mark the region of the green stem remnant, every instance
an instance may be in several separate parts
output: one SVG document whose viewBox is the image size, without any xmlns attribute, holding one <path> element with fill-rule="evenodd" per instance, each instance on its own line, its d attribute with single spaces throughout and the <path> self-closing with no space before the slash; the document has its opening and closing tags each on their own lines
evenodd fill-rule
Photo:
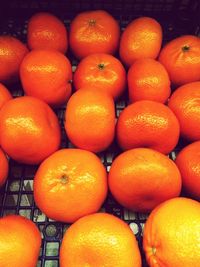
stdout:
<svg viewBox="0 0 200 267">
<path fill-rule="evenodd" d="M 182 51 L 185 52 L 189 51 L 190 47 L 188 45 L 184 45 L 182 48 Z"/>
<path fill-rule="evenodd" d="M 67 184 L 68 180 L 68 176 L 65 174 L 64 173 L 61 177 L 61 183 L 63 184 Z"/>
<path fill-rule="evenodd" d="M 100 63 L 99 65 L 98 63 L 98 67 L 101 71 L 102 70 L 106 67 L 105 66 L 103 63 Z"/>
</svg>

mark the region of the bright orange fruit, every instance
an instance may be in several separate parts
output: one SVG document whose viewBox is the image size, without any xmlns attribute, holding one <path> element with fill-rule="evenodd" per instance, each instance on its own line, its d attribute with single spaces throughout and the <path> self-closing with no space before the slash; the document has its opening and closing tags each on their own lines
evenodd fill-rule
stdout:
<svg viewBox="0 0 200 267">
<path fill-rule="evenodd" d="M 161 26 L 155 19 L 148 17 L 141 17 L 134 20 L 127 26 L 122 34 L 120 42 L 120 46 L 119 50 L 121 61 L 127 65 L 127 66 L 131 66 L 135 60 L 142 58 L 151 58 L 155 59 L 159 54 L 162 42 L 162 30 Z"/>
<path fill-rule="evenodd" d="M 30 49 L 54 49 L 62 53 L 67 53 L 68 43 L 67 31 L 65 26 L 62 21 L 52 14 L 50 13 L 44 12 L 40 12 L 33 15 L 28 22 L 27 35 L 27 39 L 28 45 Z"/>
<path fill-rule="evenodd" d="M 39 231 L 35 224 L 30 220 L 18 215 L 10 215 L 0 218 L 0 234 L 1 238 L 0 247 L 0 257 L 1 267 L 9 267 L 13 266 L 18 267 L 36 267 L 39 255 L 41 243 L 41 236 Z"/>
<path fill-rule="evenodd" d="M 60 251 L 60 267 L 78 267 L 82 266 L 101 267 L 105 266 L 110 267 L 128 267 L 132 266 L 137 267 L 141 267 L 141 258 L 137 243 L 134 235 L 126 223 L 112 215 L 104 213 L 99 213 L 95 214 L 89 215 L 80 219 L 68 228 L 63 238 Z"/>
<path fill-rule="evenodd" d="M 200 219 L 200 203 L 191 199 L 179 197 L 166 201 L 153 210 L 146 222 L 143 237 L 143 245 L 148 263 L 150 267 L 167 266 L 172 267 L 199 267 L 200 259 Z"/>
<path fill-rule="evenodd" d="M 70 26 L 69 41 L 71 49 L 75 56 L 79 59 L 81 59 L 91 54 L 96 53 L 103 53 L 114 54 L 118 48 L 120 35 L 120 28 L 117 22 L 108 12 L 101 10 L 94 10 L 92 11 L 82 12 L 75 17 L 72 21 Z"/>
<path fill-rule="evenodd" d="M 45 160 L 40 166 L 34 178 L 34 198 L 37 205 L 49 218 L 60 221 L 67 222 L 73 222 L 83 216 L 89 214 L 96 212 L 99 210 L 105 199 L 107 194 L 107 176 L 105 168 L 98 157 L 94 154 L 88 151 L 77 149 L 63 149 L 56 152 Z"/>
<path fill-rule="evenodd" d="M 73 78 L 73 82 L 76 90 L 84 88 L 94 88 L 95 92 L 97 90 L 104 91 L 108 93 L 115 99 L 116 99 L 124 92 L 126 84 L 126 72 L 123 66 L 119 60 L 111 55 L 100 53 L 92 54 L 86 57 L 79 63 L 77 67 Z"/>
<path fill-rule="evenodd" d="M 156 60 L 147 58 L 137 60 L 133 63 L 129 69 L 128 74 L 128 79 L 129 101 L 132 102 L 143 100 L 150 100 L 158 102 L 165 103 L 169 97 L 171 93 L 170 82 L 169 76 L 164 66 Z"/>
<path fill-rule="evenodd" d="M 177 144 L 179 139 L 180 129 L 179 123 L 176 117 L 172 111 L 166 106 L 164 104 L 153 101 L 146 100 L 142 100 L 134 103 L 126 107 L 121 113 L 118 120 L 116 130 L 118 143 L 123 150 L 127 150 L 132 148 L 143 147 L 151 148 L 163 153 L 166 154 L 170 153 L 175 147 Z"/>
<path fill-rule="evenodd" d="M 114 102 L 111 96 L 106 93 L 102 91 L 96 91 L 92 88 L 88 89 L 79 90 L 72 95 L 68 102 L 66 107 L 65 118 L 65 129 L 68 137 L 71 142 L 76 146 L 80 148 L 88 150 L 94 152 L 99 152 L 105 150 L 112 142 L 114 138 L 115 130 L 115 111 Z"/>
<path fill-rule="evenodd" d="M 36 98 L 31 97 L 27 96 L 23 96 L 11 100 L 4 104 L 0 111 L 0 144 L 2 148 L 10 157 L 19 162 L 29 164 L 38 164 L 55 151 L 59 148 L 61 139 L 61 135 L 59 123 L 57 118 L 55 114 L 49 106 L 44 102 Z"/>
<path fill-rule="evenodd" d="M 174 39 L 164 46 L 160 53 L 159 57 L 159 61 L 164 65 L 168 72 L 172 83 L 178 86 L 192 82 L 199 81 L 200 79 L 200 38 L 196 36 L 189 35 L 185 35 Z"/>
</svg>

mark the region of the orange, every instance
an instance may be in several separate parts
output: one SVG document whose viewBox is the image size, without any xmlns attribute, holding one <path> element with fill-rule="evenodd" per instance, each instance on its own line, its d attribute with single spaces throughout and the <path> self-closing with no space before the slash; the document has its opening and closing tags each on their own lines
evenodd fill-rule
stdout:
<svg viewBox="0 0 200 267">
<path fill-rule="evenodd" d="M 4 184 L 7 178 L 9 169 L 9 166 L 7 158 L 3 151 L 0 148 L 0 187 Z"/>
<path fill-rule="evenodd" d="M 181 173 L 183 185 L 184 190 L 192 197 L 200 200 L 200 141 L 197 141 L 183 148 L 179 153 L 177 157 L 175 162 L 177 165 Z"/>
<path fill-rule="evenodd" d="M 74 85 L 77 90 L 83 88 L 94 88 L 94 90 L 100 90 L 104 91 L 108 93 L 115 99 L 116 99 L 124 92 L 126 84 L 126 73 L 124 68 L 120 61 L 116 58 L 108 54 L 99 53 L 97 54 L 93 54 L 86 57 L 79 63 L 75 72 L 73 79 Z"/>
<path fill-rule="evenodd" d="M 181 134 L 183 137 L 191 141 L 195 141 L 200 140 L 200 85 L 200 81 L 198 82 L 190 83 L 182 86 L 177 89 L 172 95 L 170 99 L 168 104 L 170 108 L 175 114 L 179 121 Z"/>
<path fill-rule="evenodd" d="M 157 102 L 145 100 L 141 100 L 134 103 L 125 108 L 121 113 L 119 117 L 116 130 L 118 143 L 123 150 L 127 150 L 132 148 L 143 147 L 151 148 L 163 153 L 166 154 L 170 153 L 175 147 L 177 145 L 179 138 L 180 127 L 177 119 L 173 112 L 169 108 L 163 104 Z"/>
<path fill-rule="evenodd" d="M 99 267 L 128 267 L 132 266 L 137 267 L 141 267 L 141 258 L 137 243 L 134 235 L 126 223 L 120 219 L 112 215 L 104 213 L 91 214 L 80 219 L 67 229 L 62 242 L 60 252 L 60 267 L 78 267 L 82 266 Z"/>
<path fill-rule="evenodd" d="M 68 99 L 71 94 L 71 88 L 72 70 L 71 65 L 68 59 L 64 55 L 57 51 L 49 50 L 34 50 L 27 54 L 22 63 L 20 67 L 20 76 L 23 88 L 26 94 L 32 96 L 36 97 L 44 101 L 50 105 L 55 106 L 59 106 L 65 103 Z"/>
<path fill-rule="evenodd" d="M 108 12 L 101 10 L 94 10 L 92 11 L 82 12 L 75 17 L 72 21 L 70 26 L 69 39 L 69 43 L 72 51 L 77 58 L 80 59 L 94 53 L 103 53 L 114 54 L 118 47 L 120 35 L 120 28 L 117 22 Z"/>
<path fill-rule="evenodd" d="M 0 110 L 1 108 L 5 103 L 11 99 L 12 99 L 12 96 L 8 89 L 1 83 L 0 84 Z"/>
<path fill-rule="evenodd" d="M 142 58 L 151 58 L 155 59 L 158 55 L 161 47 L 162 41 L 162 29 L 159 23 L 155 19 L 148 17 L 141 17 L 134 20 L 127 26 L 122 34 L 120 42 L 120 46 L 119 51 L 122 62 L 129 66 L 133 64 L 135 60 Z"/>
<path fill-rule="evenodd" d="M 159 204 L 168 199 L 179 196 L 181 189 L 181 176 L 177 167 L 173 161 L 166 156 L 157 151 L 146 148 L 135 148 L 122 153 L 113 162 L 109 174 L 109 187 L 112 194 L 117 201 L 123 206 L 131 210 L 139 212 L 149 212 Z"/>
<path fill-rule="evenodd" d="M 200 219 L 200 203 L 191 199 L 183 198 L 174 198 L 159 205 L 150 215 L 145 225 L 143 238 L 143 245 L 148 263 L 150 267 L 166 266 L 167 267 L 199 267 L 200 259 Z"/>
<path fill-rule="evenodd" d="M 79 90 L 71 96 L 67 104 L 65 115 L 65 127 L 66 133 L 70 141 L 76 146 L 80 148 L 88 150 L 94 152 L 99 152 L 105 150 L 112 142 L 114 138 L 115 130 L 115 111 L 114 102 L 111 96 L 106 93 L 102 91 L 96 91 L 92 88 L 88 89 Z"/>
<path fill-rule="evenodd" d="M 45 12 L 41 12 L 33 15 L 28 22 L 27 35 L 27 39 L 28 45 L 30 49 L 53 49 L 57 50 L 62 53 L 66 53 L 68 46 L 68 42 L 67 31 L 62 21 L 52 14 Z"/>
<path fill-rule="evenodd" d="M 159 61 L 164 65 L 168 72 L 172 83 L 179 86 L 188 83 L 200 80 L 200 38 L 196 36 L 189 35 L 185 35 L 177 38 L 169 42 L 161 51 L 159 57 Z"/>
<path fill-rule="evenodd" d="M 59 124 L 58 120 L 56 116 L 49 106 L 44 102 L 38 99 L 32 97 L 24 96 L 13 99 L 9 101 L 1 108 L 0 113 L 0 144 L 2 148 L 10 157 L 19 162 L 29 164 L 37 164 L 39 163 L 59 148 L 61 136 Z"/>
<path fill-rule="evenodd" d="M 72 222 L 85 215 L 98 211 L 106 198 L 107 192 L 107 176 L 105 168 L 98 157 L 91 152 L 78 149 L 63 149 L 56 152 L 45 160 L 40 166 L 34 178 L 34 198 L 37 205 L 49 218 L 59 221 L 68 222 Z"/>
<path fill-rule="evenodd" d="M 28 52 L 28 50 L 26 46 L 19 40 L 13 37 L 9 36 L 0 36 L 0 52 L 1 50 L 0 57 L 0 82 L 4 82 L 9 83 L 15 82 L 18 78 L 19 70 L 20 65 L 24 57 Z"/>
<path fill-rule="evenodd" d="M 139 59 L 134 62 L 130 68 L 128 72 L 128 79 L 129 101 L 132 102 L 142 100 L 150 100 L 159 102 L 164 103 L 166 102 L 171 93 L 170 82 L 169 76 L 166 70 L 163 65 L 154 59 L 145 58 L 143 59 Z"/>
<path fill-rule="evenodd" d="M 1 267 L 9 267 L 13 266 L 18 267 L 35 267 L 37 264 L 37 260 L 38 260 L 41 243 L 41 236 L 39 230 L 33 222 L 26 218 L 18 215 L 10 215 L 0 219 L 0 234 L 1 238 L 0 247 L 0 257 Z"/>
</svg>

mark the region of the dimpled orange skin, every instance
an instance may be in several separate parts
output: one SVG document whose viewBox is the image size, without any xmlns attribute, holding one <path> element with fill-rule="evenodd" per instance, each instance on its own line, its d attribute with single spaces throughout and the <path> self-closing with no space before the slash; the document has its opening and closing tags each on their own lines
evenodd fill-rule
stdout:
<svg viewBox="0 0 200 267">
<path fill-rule="evenodd" d="M 0 151 L 0 187 L 4 184 L 8 176 L 9 167 L 8 160 L 6 156 L 2 150 L 1 148 Z"/>
<path fill-rule="evenodd" d="M 174 149 L 178 142 L 180 132 L 180 128 L 179 123 L 176 117 L 172 111 L 168 107 L 163 104 L 157 102 L 145 100 L 141 100 L 134 103 L 126 107 L 121 113 L 118 120 L 116 130 L 118 143 L 123 150 L 126 150 L 139 147 L 145 147 L 154 149 L 162 153 L 167 154 L 171 152 Z"/>
<path fill-rule="evenodd" d="M 77 221 L 67 229 L 62 242 L 60 252 L 60 267 L 78 267 L 82 266 L 99 267 L 142 267 L 141 258 L 137 242 L 134 235 L 127 224 L 115 216 L 105 213 L 98 213 L 86 216 L 85 216 Z"/>
<path fill-rule="evenodd" d="M 120 28 L 117 22 L 108 12 L 101 10 L 95 10 L 93 11 L 83 12 L 77 15 L 72 21 L 70 27 L 69 38 L 69 42 L 71 49 L 74 54 L 78 59 L 82 59 L 90 54 L 97 53 L 103 53 L 114 54 L 118 48 L 120 35 Z"/>
<path fill-rule="evenodd" d="M 49 218 L 59 221 L 71 223 L 75 221 L 79 218 L 85 215 L 96 212 L 99 210 L 105 199 L 107 194 L 107 174 L 105 168 L 98 157 L 91 152 L 78 149 L 63 149 L 56 152 L 43 162 L 36 173 L 34 180 L 34 198 L 37 205 Z"/>
<path fill-rule="evenodd" d="M 123 206 L 131 210 L 139 212 L 149 212 L 159 204 L 168 199 L 179 196 L 181 189 L 181 176 L 177 167 L 173 161 L 166 156 L 159 152 L 151 149 L 143 148 L 136 148 L 124 152 L 117 157 L 113 162 L 110 169 L 108 181 L 110 190 L 115 199 Z"/>
<path fill-rule="evenodd" d="M 162 266 L 169 267 L 199 267 L 200 259 L 200 219 L 200 203 L 191 199 L 179 197 L 167 201 L 161 204 L 156 208 L 152 212 L 148 218 L 144 228 L 143 242 L 143 246 L 149 266 L 154 267 Z"/>
<path fill-rule="evenodd" d="M 1 108 L 5 103 L 11 99 L 12 99 L 12 95 L 11 94 L 5 86 L 1 83 L 0 84 L 0 110 Z"/>
<path fill-rule="evenodd" d="M 128 80 L 129 100 L 131 103 L 136 101 L 143 100 L 150 100 L 159 102 L 164 103 L 166 102 L 171 93 L 170 82 L 169 76 L 166 70 L 162 64 L 157 61 L 153 59 L 146 58 L 144 59 L 139 59 L 134 62 L 129 69 L 128 74 Z"/>
<path fill-rule="evenodd" d="M 58 120 L 55 114 L 49 106 L 44 102 L 38 99 L 32 97 L 26 96 L 18 97 L 9 101 L 4 105 L 0 111 L 0 143 L 3 150 L 12 158 L 17 161 L 21 163 L 32 164 L 38 164 L 48 156 L 58 149 L 60 145 L 61 134 Z"/>
<path fill-rule="evenodd" d="M 193 198 L 200 200 L 200 141 L 197 141 L 183 148 L 179 153 L 177 157 L 175 162 L 177 165 L 181 173 L 183 185 L 184 190 Z"/>
<path fill-rule="evenodd" d="M 33 50 L 27 54 L 22 63 L 20 67 L 20 76 L 22 84 L 24 91 L 27 95 L 36 97 L 44 101 L 48 104 L 52 106 L 59 106 L 65 103 L 68 99 L 71 94 L 71 88 L 72 70 L 71 65 L 68 59 L 64 55 L 57 51 L 49 50 Z"/>
<path fill-rule="evenodd" d="M 93 87 L 90 89 L 86 89 L 79 90 L 72 95 L 67 104 L 65 115 L 65 129 L 68 137 L 71 142 L 76 146 L 80 148 L 88 150 L 94 152 L 99 152 L 105 150 L 112 142 L 114 138 L 115 130 L 115 111 L 114 102 L 111 96 L 106 93 L 102 91 L 94 91 Z"/>
<path fill-rule="evenodd" d="M 54 49 L 62 53 L 67 53 L 68 43 L 67 31 L 65 27 L 65 26 L 61 20 L 60 20 L 55 16 L 49 13 L 43 12 L 39 12 L 41 13 L 37 13 L 31 17 L 28 23 L 27 34 L 27 39 L 28 45 L 31 50 L 34 49 Z"/>
<path fill-rule="evenodd" d="M 162 29 L 159 23 L 155 19 L 148 17 L 142 17 L 134 20 L 127 26 L 122 34 L 120 42 L 119 52 L 121 60 L 125 65 L 130 66 L 134 63 L 135 60 L 142 58 L 151 58 L 155 59 L 159 54 L 162 42 Z"/>
<path fill-rule="evenodd" d="M 0 82 L 12 83 L 16 81 L 18 79 L 19 69 L 21 63 L 24 57 L 28 52 L 28 50 L 26 46 L 19 40 L 13 37 L 9 36 L 0 36 Z"/>
<path fill-rule="evenodd" d="M 0 234 L 1 238 L 0 247 L 0 257 L 1 267 L 7 267 L 12 266 L 19 267 L 23 266 L 24 267 L 35 267 L 37 264 L 37 260 L 38 260 L 41 243 L 41 236 L 39 231 L 35 224 L 30 220 L 24 217 L 17 215 L 11 215 L 0 218 Z"/>
<path fill-rule="evenodd" d="M 180 131 L 182 136 L 187 139 L 191 141 L 196 141 L 200 140 L 200 82 L 193 82 L 195 83 L 190 83 L 182 86 L 177 89 L 171 96 L 168 105 L 169 107 L 174 113 L 178 119 L 180 124 Z"/>
<path fill-rule="evenodd" d="M 94 90 L 101 90 L 111 94 L 111 95 L 115 100 L 122 94 L 125 89 L 126 83 L 126 73 L 124 68 L 120 61 L 116 58 L 111 55 L 107 54 L 100 53 L 98 54 L 93 54 L 86 57 L 79 63 L 75 72 L 73 79 L 74 85 L 76 90 L 89 87 L 94 87 Z"/>
<path fill-rule="evenodd" d="M 159 57 L 159 61 L 164 65 L 168 72 L 172 83 L 179 86 L 181 85 L 200 80 L 200 38 L 196 36 L 186 35 L 187 36 L 182 36 L 175 39 L 168 43 L 161 51 Z"/>
</svg>

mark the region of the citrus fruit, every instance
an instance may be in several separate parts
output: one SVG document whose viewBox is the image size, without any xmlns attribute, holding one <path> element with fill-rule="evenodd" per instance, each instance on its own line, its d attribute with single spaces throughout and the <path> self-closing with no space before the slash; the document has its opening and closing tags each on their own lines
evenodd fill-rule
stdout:
<svg viewBox="0 0 200 267">
<path fill-rule="evenodd" d="M 134 235 L 127 224 L 120 219 L 112 215 L 104 213 L 98 213 L 86 216 L 85 216 L 77 221 L 67 229 L 62 242 L 60 252 L 60 267 L 77 267 L 81 266 L 100 267 L 106 266 L 107 267 L 128 267 L 132 266 L 137 267 L 141 267 L 141 258 L 137 243 Z"/>
<path fill-rule="evenodd" d="M 94 53 L 103 53 L 114 54 L 118 47 L 120 35 L 120 28 L 117 22 L 108 12 L 101 10 L 95 10 L 83 12 L 77 15 L 72 21 L 70 26 L 69 39 L 69 43 L 72 51 L 77 58 L 80 59 Z"/>
<path fill-rule="evenodd" d="M 38 164 L 48 156 L 58 149 L 60 144 L 61 134 L 58 120 L 56 116 L 50 107 L 44 102 L 36 98 L 31 97 L 27 96 L 21 96 L 23 97 L 18 97 L 9 101 L 1 108 L 0 113 L 0 144 L 2 148 L 10 157 L 19 162 L 29 164 Z"/>
<path fill-rule="evenodd" d="M 43 162 L 36 173 L 34 180 L 34 198 L 37 205 L 49 218 L 59 221 L 68 222 L 72 222 L 85 215 L 96 212 L 99 210 L 105 199 L 107 194 L 107 176 L 105 168 L 98 157 L 91 152 L 78 149 L 63 149 L 54 153 Z"/>
<path fill-rule="evenodd" d="M 19 70 L 20 65 L 24 57 L 28 52 L 27 48 L 21 41 L 14 37 L 8 36 L 0 36 L 0 52 L 1 50 L 0 57 L 0 82 L 4 82 L 9 83 L 15 82 L 18 78 Z"/>
<path fill-rule="evenodd" d="M 171 267 L 198 267 L 200 262 L 200 222 L 200 203 L 194 200 L 180 197 L 168 200 L 160 205 L 152 211 L 145 225 L 143 237 L 143 245 L 148 263 L 150 267 L 164 266 Z"/>
<path fill-rule="evenodd" d="M 12 96 L 8 89 L 1 83 L 0 84 L 0 110 L 1 108 L 5 103 L 11 99 L 12 99 Z"/>
<path fill-rule="evenodd" d="M 123 150 L 127 150 L 132 148 L 143 147 L 151 148 L 163 153 L 166 154 L 170 153 L 175 147 L 178 143 L 180 130 L 179 122 L 173 112 L 166 106 L 164 104 L 153 101 L 146 100 L 142 100 L 134 103 L 126 107 L 121 113 L 118 120 L 116 130 L 118 143 Z"/>
<path fill-rule="evenodd" d="M 31 50 L 34 49 L 54 49 L 62 53 L 66 53 L 68 46 L 68 42 L 67 31 L 62 21 L 52 14 L 50 13 L 44 12 L 40 12 L 33 15 L 28 22 L 27 35 L 27 39 L 28 45 Z"/>
<path fill-rule="evenodd" d="M 1 148 L 0 150 L 0 187 L 4 184 L 6 180 L 8 175 L 9 167 L 8 161 L 6 156 L 2 150 Z"/>
<path fill-rule="evenodd" d="M 68 59 L 64 55 L 57 51 L 51 50 L 33 50 L 28 53 L 22 62 L 20 69 L 20 76 L 23 88 L 26 94 L 32 96 L 39 98 L 47 103 L 52 106 L 59 106 L 65 103 L 71 94 L 71 86 L 72 72 L 71 65 Z"/>
<path fill-rule="evenodd" d="M 112 142 L 114 138 L 115 130 L 115 111 L 114 102 L 111 96 L 106 93 L 102 91 L 96 91 L 92 88 L 88 89 L 79 90 L 72 95 L 67 104 L 65 115 L 65 129 L 68 137 L 71 142 L 76 146 L 80 148 L 88 150 L 94 152 L 99 152 L 105 150 Z"/>
<path fill-rule="evenodd" d="M 132 102 L 143 100 L 150 100 L 165 103 L 170 95 L 171 92 L 169 75 L 163 65 L 154 59 L 145 58 L 143 59 L 139 59 L 134 62 L 131 66 L 128 72 L 128 79 L 129 101 Z"/>
<path fill-rule="evenodd" d="M 108 93 L 115 99 L 116 99 L 122 94 L 125 89 L 126 83 L 126 73 L 124 68 L 120 61 L 116 58 L 109 54 L 97 53 L 98 54 L 93 54 L 86 57 L 79 63 L 75 72 L 73 79 L 74 85 L 77 90 L 83 88 L 88 88 L 86 87 L 93 88 L 94 86 L 94 90 L 100 90 L 104 91 Z"/>
<path fill-rule="evenodd" d="M 142 58 L 151 58 L 155 59 L 159 54 L 162 42 L 162 29 L 159 23 L 155 19 L 148 17 L 141 17 L 134 20 L 130 23 L 128 25 L 125 29 L 121 36 L 120 45 L 119 49 L 120 57 L 123 63 L 128 66 L 131 66 L 135 60 Z"/>
<path fill-rule="evenodd" d="M 1 267 L 9 267 L 13 266 L 18 267 L 35 267 L 37 264 L 37 260 L 38 260 L 41 243 L 41 237 L 40 233 L 38 229 L 32 221 L 21 216 L 17 215 L 11 215 L 0 218 L 0 234 L 1 238 L 0 247 L 0 257 Z"/>
<path fill-rule="evenodd" d="M 172 83 L 179 86 L 187 83 L 194 82 L 200 80 L 200 38 L 196 36 L 189 35 L 185 35 L 174 39 L 164 46 L 160 53 L 159 57 L 159 61 L 164 65 L 168 72 Z"/>
<path fill-rule="evenodd" d="M 181 173 L 183 185 L 184 190 L 192 197 L 197 199 L 200 200 L 200 141 L 193 142 L 195 143 L 190 144 L 185 147 L 179 152 L 175 162 L 177 165 Z"/>
<path fill-rule="evenodd" d="M 123 206 L 133 211 L 142 212 L 149 212 L 159 204 L 168 199 L 179 196 L 181 189 L 181 175 L 175 163 L 165 155 L 157 151 L 146 148 L 136 148 L 124 152 L 114 159 L 110 169 L 108 181 L 110 190 L 115 199 Z"/>
<path fill-rule="evenodd" d="M 171 96 L 168 104 L 170 109 L 172 110 L 178 119 L 180 124 L 180 131 L 182 136 L 187 139 L 191 141 L 195 141 L 200 140 L 200 85 L 200 80 L 199 82 L 195 82 L 184 85 L 180 87 L 176 90 L 174 92 Z"/>
</svg>

